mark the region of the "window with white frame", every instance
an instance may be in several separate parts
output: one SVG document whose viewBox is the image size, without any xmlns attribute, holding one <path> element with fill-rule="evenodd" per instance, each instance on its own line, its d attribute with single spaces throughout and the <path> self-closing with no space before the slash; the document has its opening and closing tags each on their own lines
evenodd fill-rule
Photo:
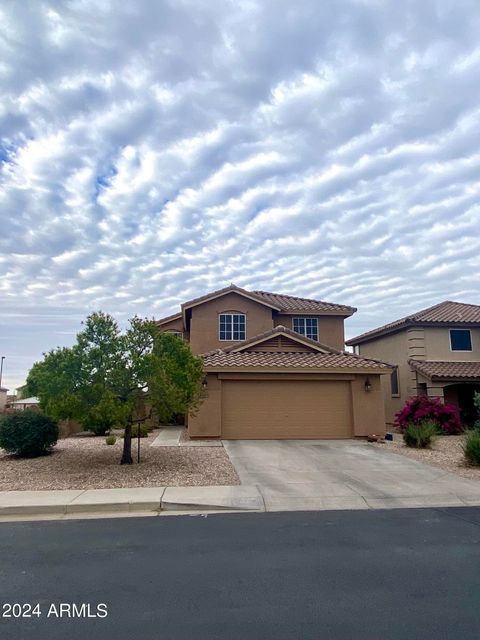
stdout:
<svg viewBox="0 0 480 640">
<path fill-rule="evenodd" d="M 450 329 L 450 339 L 451 351 L 472 351 L 472 346 L 471 333 L 469 329 Z"/>
<path fill-rule="evenodd" d="M 314 317 L 313 318 L 303 317 L 294 317 L 293 320 L 293 330 L 298 333 L 313 340 L 318 341 L 318 319 Z"/>
<path fill-rule="evenodd" d="M 246 339 L 246 317 L 244 314 L 232 313 L 219 314 L 219 339 L 222 341 L 238 341 Z"/>
</svg>

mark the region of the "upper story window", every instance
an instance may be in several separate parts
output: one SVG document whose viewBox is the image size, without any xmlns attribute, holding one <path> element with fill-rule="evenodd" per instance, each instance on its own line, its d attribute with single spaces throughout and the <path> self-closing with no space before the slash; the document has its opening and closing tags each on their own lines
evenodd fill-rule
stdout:
<svg viewBox="0 0 480 640">
<path fill-rule="evenodd" d="M 318 341 L 318 319 L 314 317 L 314 318 L 295 317 L 293 320 L 293 330 L 298 333 L 313 340 Z"/>
<path fill-rule="evenodd" d="M 470 330 L 466 329 L 450 329 L 450 339 L 451 351 L 472 351 L 472 345 L 471 334 Z"/>
<path fill-rule="evenodd" d="M 219 339 L 222 341 L 238 341 L 246 339 L 246 317 L 244 314 L 232 313 L 219 314 Z"/>
</svg>

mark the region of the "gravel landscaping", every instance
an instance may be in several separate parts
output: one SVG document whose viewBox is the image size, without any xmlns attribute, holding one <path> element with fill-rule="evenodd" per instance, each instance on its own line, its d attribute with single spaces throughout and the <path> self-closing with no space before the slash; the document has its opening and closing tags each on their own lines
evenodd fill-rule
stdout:
<svg viewBox="0 0 480 640">
<path fill-rule="evenodd" d="M 406 447 L 400 435 L 392 442 L 376 443 L 372 446 L 384 448 L 394 453 L 400 454 L 423 463 L 431 464 L 444 470 L 471 479 L 480 479 L 480 467 L 471 466 L 465 461 L 463 453 L 463 446 L 464 436 L 442 436 L 435 440 L 431 449 L 417 449 Z"/>
<path fill-rule="evenodd" d="M 240 485 L 238 477 L 223 447 L 150 447 L 158 432 L 154 432 L 141 440 L 142 464 L 119 466 L 123 441 L 120 437 L 115 445 L 107 446 L 104 437 L 72 437 L 60 440 L 50 455 L 31 459 L 20 459 L 7 454 L 0 449 L 0 490 L 100 489 L 109 488 L 172 486 Z M 133 456 L 136 461 L 136 440 L 132 446 Z"/>
</svg>

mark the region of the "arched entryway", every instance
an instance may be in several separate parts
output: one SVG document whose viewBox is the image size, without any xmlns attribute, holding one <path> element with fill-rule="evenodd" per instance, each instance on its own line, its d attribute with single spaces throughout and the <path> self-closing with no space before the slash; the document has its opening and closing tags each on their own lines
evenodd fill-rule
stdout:
<svg viewBox="0 0 480 640">
<path fill-rule="evenodd" d="M 453 404 L 459 407 L 462 422 L 468 426 L 473 426 L 474 422 L 478 419 L 477 413 L 474 404 L 474 392 L 480 392 L 480 385 L 478 384 L 459 383 L 450 385 L 444 387 L 444 400 L 445 404 Z"/>
</svg>

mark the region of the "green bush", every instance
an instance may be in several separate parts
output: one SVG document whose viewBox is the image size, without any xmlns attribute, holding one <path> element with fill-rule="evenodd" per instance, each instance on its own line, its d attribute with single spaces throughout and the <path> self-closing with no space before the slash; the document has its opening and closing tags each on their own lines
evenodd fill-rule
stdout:
<svg viewBox="0 0 480 640">
<path fill-rule="evenodd" d="M 438 434 L 438 426 L 433 420 L 425 420 L 418 423 L 411 422 L 407 424 L 403 436 L 406 446 L 416 448 L 427 448 L 431 446 L 432 441 Z"/>
<path fill-rule="evenodd" d="M 58 425 L 54 420 L 47 416 L 32 410 L 28 410 L 4 416 L 0 422 L 0 447 L 9 453 L 17 454 L 22 457 L 35 457 L 48 453 L 57 442 L 59 433 Z"/>
<path fill-rule="evenodd" d="M 91 431 L 97 436 L 103 436 L 107 434 L 113 426 L 110 423 L 108 426 L 103 424 L 98 424 L 98 421 L 97 423 L 93 425 L 89 425 L 85 427 L 85 431 Z"/>
<path fill-rule="evenodd" d="M 116 436 L 114 435 L 108 435 L 105 441 L 107 445 L 114 445 L 116 442 Z"/>
<path fill-rule="evenodd" d="M 480 431 L 477 429 L 468 431 L 465 435 L 464 450 L 464 454 L 467 461 L 472 464 L 480 465 Z"/>
<path fill-rule="evenodd" d="M 146 425 L 142 424 L 138 425 L 132 425 L 131 434 L 132 432 L 132 438 L 137 438 L 138 436 L 138 429 L 140 429 L 140 437 L 143 438 L 148 437 L 149 431 Z"/>
</svg>

